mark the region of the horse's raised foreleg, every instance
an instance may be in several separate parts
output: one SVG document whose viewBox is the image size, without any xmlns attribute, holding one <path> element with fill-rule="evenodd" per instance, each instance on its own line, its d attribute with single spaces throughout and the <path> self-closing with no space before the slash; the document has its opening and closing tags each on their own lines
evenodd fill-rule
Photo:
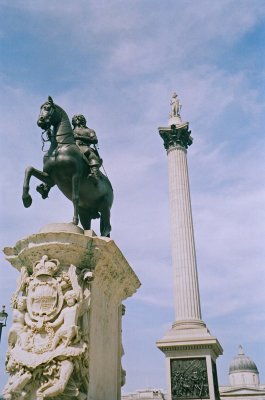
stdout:
<svg viewBox="0 0 265 400">
<path fill-rule="evenodd" d="M 74 208 L 73 224 L 78 225 L 79 217 L 78 218 L 79 200 L 79 196 L 80 178 L 80 174 L 77 174 L 77 173 L 73 175 L 72 180 L 72 200 Z"/>
<path fill-rule="evenodd" d="M 23 191 L 22 198 L 24 206 L 27 208 L 32 204 L 32 199 L 29 193 L 29 185 L 31 177 L 32 176 L 33 176 L 45 183 L 51 186 L 55 185 L 49 175 L 45 172 L 39 170 L 31 166 L 27 167 L 25 171 L 25 175 L 23 187 Z"/>
</svg>

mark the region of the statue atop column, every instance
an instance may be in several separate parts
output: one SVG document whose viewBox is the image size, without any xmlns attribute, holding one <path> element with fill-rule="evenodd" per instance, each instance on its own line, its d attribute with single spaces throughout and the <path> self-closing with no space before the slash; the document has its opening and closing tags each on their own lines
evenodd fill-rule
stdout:
<svg viewBox="0 0 265 400">
<path fill-rule="evenodd" d="M 178 100 L 178 96 L 176 92 L 175 91 L 172 95 L 172 97 L 170 102 L 171 110 L 169 116 L 170 117 L 169 121 L 169 125 L 178 125 L 182 124 L 182 121 L 180 113 L 182 106 L 179 99 Z"/>
<path fill-rule="evenodd" d="M 172 97 L 170 103 L 171 108 L 169 116 L 170 118 L 167 126 L 159 127 L 159 133 L 163 140 L 165 149 L 168 151 L 177 147 L 180 146 L 186 149 L 192 144 L 193 140 L 191 136 L 191 132 L 189 129 L 189 122 L 182 121 L 180 113 L 182 106 L 176 92 L 173 92 Z"/>
</svg>

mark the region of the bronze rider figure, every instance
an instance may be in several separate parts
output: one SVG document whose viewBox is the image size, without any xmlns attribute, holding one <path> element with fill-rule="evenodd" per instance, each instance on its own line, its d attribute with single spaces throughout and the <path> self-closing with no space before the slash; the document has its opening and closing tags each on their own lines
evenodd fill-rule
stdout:
<svg viewBox="0 0 265 400">
<path fill-rule="evenodd" d="M 102 160 L 99 155 L 97 151 L 96 147 L 92 148 L 91 145 L 97 145 L 98 141 L 95 130 L 91 129 L 86 126 L 86 120 L 83 115 L 79 114 L 80 115 L 74 115 L 72 119 L 74 138 L 78 147 L 80 151 L 84 156 L 85 160 L 89 166 L 90 172 L 89 176 L 90 176 L 97 180 L 99 177 L 99 169 L 102 164 Z"/>
</svg>

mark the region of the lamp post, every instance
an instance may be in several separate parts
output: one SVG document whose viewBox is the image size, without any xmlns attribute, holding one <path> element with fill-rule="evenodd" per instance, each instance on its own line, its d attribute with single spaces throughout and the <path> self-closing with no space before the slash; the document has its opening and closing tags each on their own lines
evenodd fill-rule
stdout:
<svg viewBox="0 0 265 400">
<path fill-rule="evenodd" d="M 0 313 L 0 341 L 1 343 L 2 327 L 6 327 L 6 323 L 8 315 L 5 310 L 5 305 L 2 306 L 2 311 Z"/>
</svg>

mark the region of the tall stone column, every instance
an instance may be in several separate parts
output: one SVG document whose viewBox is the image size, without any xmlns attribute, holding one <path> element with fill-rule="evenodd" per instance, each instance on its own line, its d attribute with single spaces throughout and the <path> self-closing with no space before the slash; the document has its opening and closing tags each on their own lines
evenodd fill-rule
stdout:
<svg viewBox="0 0 265 400">
<path fill-rule="evenodd" d="M 123 354 L 121 335 L 122 301 L 134 294 L 141 283 L 112 239 L 97 236 L 91 231 L 85 231 L 72 224 L 50 224 L 39 232 L 17 242 L 15 246 L 3 249 L 7 259 L 21 273 L 12 299 L 13 321 L 8 338 L 8 349 L 6 361 L 6 368 L 10 376 L 5 386 L 3 395 L 6 400 L 42 400 L 48 398 L 63 400 L 119 400 L 121 396 L 121 387 L 125 382 L 125 372 L 122 367 L 121 359 Z"/>
<path fill-rule="evenodd" d="M 192 143 L 187 123 L 178 132 L 174 124 L 169 130 L 161 130 L 160 133 L 165 140 L 164 142 L 167 150 L 168 156 L 169 189 L 171 225 L 172 257 L 174 276 L 174 288 L 176 321 L 189 321 L 191 322 L 201 320 L 201 316 L 199 290 L 197 272 L 192 216 L 187 161 L 187 149 L 188 143 Z M 167 141 L 171 135 L 171 142 Z M 177 139 L 178 135 L 181 140 Z"/>
<path fill-rule="evenodd" d="M 196 258 L 189 184 L 187 157 L 187 149 L 193 142 L 188 122 L 183 123 L 180 116 L 181 105 L 174 92 L 171 103 L 172 107 L 168 127 L 159 127 L 159 133 L 164 142 L 164 146 L 167 152 L 168 160 L 169 189 L 171 231 L 172 257 L 174 285 L 175 320 L 171 328 L 157 344 L 158 348 L 164 352 L 166 356 L 168 391 L 168 400 L 208 398 L 212 400 L 219 399 L 216 367 L 215 360 L 222 352 L 222 348 L 217 339 L 211 335 L 205 324 L 202 320 Z"/>
</svg>

